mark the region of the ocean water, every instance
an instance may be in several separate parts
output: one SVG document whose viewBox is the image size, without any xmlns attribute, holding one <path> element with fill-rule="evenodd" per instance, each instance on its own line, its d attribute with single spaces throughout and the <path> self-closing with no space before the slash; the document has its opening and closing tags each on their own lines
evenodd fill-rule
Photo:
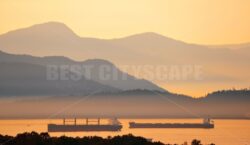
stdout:
<svg viewBox="0 0 250 145">
<path fill-rule="evenodd" d="M 103 137 L 120 135 L 127 134 L 132 134 L 138 136 L 144 136 L 142 137 L 153 139 L 153 141 L 160 141 L 164 143 L 176 143 L 180 144 L 185 142 L 184 141 L 190 142 L 194 139 L 198 139 L 202 141 L 203 144 L 214 143 L 217 145 L 250 145 L 250 120 L 214 120 L 215 124 L 215 129 L 129 129 L 128 124 L 130 121 L 141 122 L 159 122 L 163 123 L 170 122 L 182 123 L 187 122 L 201 122 L 201 120 L 195 119 L 120 119 L 120 121 L 123 125 L 122 131 L 118 132 L 70 132 L 54 133 L 50 133 L 51 136 L 61 136 L 63 135 L 76 137 L 77 136 L 94 136 L 94 135 Z M 30 120 L 0 120 L 0 134 L 5 135 L 15 135 L 19 133 L 35 131 L 38 132 L 46 132 L 48 123 L 62 124 L 62 120 L 56 119 L 53 120 L 49 119 L 32 119 Z M 78 124 L 85 123 L 84 119 L 80 120 L 80 119 L 76 121 Z M 108 120 L 102 120 L 101 123 L 105 124 Z"/>
</svg>

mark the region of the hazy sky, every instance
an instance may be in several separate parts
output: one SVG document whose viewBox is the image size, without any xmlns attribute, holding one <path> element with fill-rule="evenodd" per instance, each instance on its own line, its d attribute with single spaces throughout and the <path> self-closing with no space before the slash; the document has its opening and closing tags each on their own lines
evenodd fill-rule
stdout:
<svg viewBox="0 0 250 145">
<path fill-rule="evenodd" d="M 0 34 L 4 33 L 8 31 L 28 26 L 39 23 L 43 23 L 49 21 L 56 21 L 63 22 L 75 31 L 79 36 L 106 38 L 120 37 L 136 33 L 152 31 L 177 39 L 192 43 L 207 44 L 217 44 L 250 42 L 250 0 L 0 0 Z"/>
</svg>

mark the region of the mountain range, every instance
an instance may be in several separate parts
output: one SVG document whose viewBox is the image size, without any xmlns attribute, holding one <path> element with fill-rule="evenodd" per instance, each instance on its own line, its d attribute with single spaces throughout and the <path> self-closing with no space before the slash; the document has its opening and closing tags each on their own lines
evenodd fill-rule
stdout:
<svg viewBox="0 0 250 145">
<path fill-rule="evenodd" d="M 124 38 L 110 39 L 104 39 L 80 37 L 64 24 L 56 22 L 48 22 L 50 23 L 38 24 L 30 27 L 12 31 L 5 34 L 0 35 L 0 91 L 1 107 L 0 114 L 2 118 L 12 116 L 39 117 L 47 115 L 58 111 L 58 108 L 67 108 L 63 113 L 59 113 L 58 117 L 68 116 L 72 115 L 79 116 L 114 116 L 129 117 L 138 116 L 169 117 L 202 117 L 207 116 L 225 118 L 248 118 L 250 113 L 249 102 L 250 91 L 248 89 L 244 90 L 234 90 L 216 91 L 199 98 L 194 98 L 189 95 L 181 95 L 182 92 L 173 93 L 167 88 L 171 86 L 178 87 L 183 83 L 186 89 L 193 88 L 193 91 L 203 90 L 198 87 L 201 87 L 206 90 L 212 90 L 208 88 L 219 90 L 227 86 L 233 86 L 239 84 L 245 87 L 249 85 L 250 72 L 250 48 L 248 44 L 236 45 L 210 46 L 191 44 L 176 40 L 151 32 L 133 35 Z M 169 66 L 176 65 L 180 66 L 189 65 L 200 65 L 203 69 L 203 78 L 201 82 L 193 79 L 183 80 L 160 80 L 145 78 L 132 72 L 123 70 L 121 65 L 136 66 Z M 53 72 L 59 77 L 53 80 L 47 75 Z M 80 69 L 86 67 L 91 67 L 89 73 Z M 104 78 L 104 74 L 109 77 Z M 33 109 L 36 109 L 35 114 Z M 81 78 L 75 78 L 77 76 Z"/>
<path fill-rule="evenodd" d="M 146 80 L 138 79 L 128 74 L 121 71 L 113 64 L 107 60 L 94 59 L 82 61 L 75 61 L 65 57 L 56 56 L 44 57 L 36 57 L 28 55 L 16 55 L 7 53 L 0 51 L 0 89 L 1 109 L 0 113 L 3 118 L 18 117 L 18 114 L 22 114 L 22 117 L 41 118 L 58 111 L 66 106 L 67 109 L 52 117 L 73 116 L 90 116 L 94 117 L 98 116 L 107 117 L 117 116 L 122 117 L 203 117 L 208 116 L 222 118 L 249 118 L 249 112 L 250 92 L 248 89 L 242 90 L 229 90 L 213 92 L 203 97 L 197 98 L 193 98 L 190 96 L 177 94 L 169 92 Z M 50 80 L 47 75 L 48 71 L 48 66 L 58 67 L 63 66 L 92 66 L 91 72 L 92 76 L 86 79 L 84 71 L 80 74 L 84 76 L 79 79 L 61 79 L 59 78 Z M 101 66 L 109 67 L 117 72 L 116 79 L 111 78 L 103 80 L 98 76 Z M 78 73 L 70 69 L 68 73 L 74 75 Z M 127 79 L 121 79 L 126 74 Z M 32 109 L 36 109 L 35 113 Z M 113 75 L 111 72 L 109 75 Z M 73 105 L 73 107 L 68 107 Z"/>
<path fill-rule="evenodd" d="M 26 55 L 16 55 L 5 53 L 0 51 L 0 68 L 1 66 L 0 75 L 0 96 L 8 95 L 12 95 L 16 96 L 21 95 L 51 95 L 49 96 L 58 95 L 65 95 L 72 94 L 77 95 L 89 94 L 98 90 L 101 92 L 112 92 L 120 90 L 126 90 L 143 89 L 165 91 L 165 90 L 152 83 L 149 81 L 141 79 L 138 79 L 128 74 L 121 71 L 114 65 L 110 62 L 105 60 L 98 59 L 94 59 L 83 61 L 74 61 L 68 58 L 64 57 L 57 56 L 45 57 L 37 57 Z M 79 73 L 83 67 L 91 67 L 88 73 L 92 75 L 88 78 L 85 79 L 84 72 L 80 73 L 81 77 L 77 80 L 70 79 L 66 80 L 59 78 L 55 80 L 49 80 L 47 73 L 49 73 L 48 67 L 52 66 L 57 68 L 56 73 L 60 76 L 60 67 L 66 65 L 70 67 L 75 66 L 79 67 Z M 99 76 L 100 68 L 104 66 L 110 68 L 112 72 L 107 72 L 107 75 L 113 75 L 113 72 L 115 72 L 116 78 L 111 77 L 107 79 L 103 79 Z M 77 73 L 70 69 L 65 70 L 76 75 Z M 126 79 L 121 78 L 126 75 Z"/>
<path fill-rule="evenodd" d="M 162 65 L 167 66 L 177 65 L 181 67 L 185 65 L 198 65 L 202 67 L 202 81 L 198 81 L 192 78 L 186 80 L 176 79 L 172 80 L 164 79 L 159 80 L 154 78 L 147 78 L 140 74 L 138 74 L 131 70 L 124 71 L 138 78 L 144 78 L 169 90 L 183 90 L 183 93 L 189 93 L 184 91 L 193 89 L 202 91 L 203 93 L 212 91 L 218 89 L 237 87 L 243 88 L 249 86 L 250 56 L 250 48 L 248 44 L 237 45 L 233 45 L 211 46 L 192 44 L 170 38 L 156 33 L 150 32 L 138 34 L 122 38 L 110 39 L 105 39 L 81 37 L 79 36 L 63 23 L 55 22 L 49 22 L 47 23 L 39 24 L 29 27 L 11 31 L 7 33 L 0 35 L 0 50 L 10 53 L 19 54 L 26 54 L 36 56 L 64 56 L 79 61 L 90 59 L 102 59 L 107 60 L 115 64 L 118 68 L 122 69 L 121 65 L 138 66 L 143 66 L 147 65 L 156 66 Z M 237 49 L 231 49 L 233 47 Z M 212 47 L 218 48 L 216 49 L 210 47 Z"/>
</svg>

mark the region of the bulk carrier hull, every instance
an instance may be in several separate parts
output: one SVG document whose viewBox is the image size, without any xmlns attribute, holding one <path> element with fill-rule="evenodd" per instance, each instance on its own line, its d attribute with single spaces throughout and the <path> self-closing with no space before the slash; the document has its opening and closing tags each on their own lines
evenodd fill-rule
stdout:
<svg viewBox="0 0 250 145">
<path fill-rule="evenodd" d="M 52 124 L 48 124 L 48 132 L 74 132 L 91 131 L 119 131 L 123 128 L 122 127 L 121 125 L 60 125 Z"/>
<path fill-rule="evenodd" d="M 214 128 L 214 124 L 205 124 L 199 123 L 201 124 L 197 123 L 163 123 L 165 124 L 157 123 L 138 123 L 132 122 L 130 123 L 129 124 L 129 128 L 206 128 L 204 129 Z"/>
</svg>

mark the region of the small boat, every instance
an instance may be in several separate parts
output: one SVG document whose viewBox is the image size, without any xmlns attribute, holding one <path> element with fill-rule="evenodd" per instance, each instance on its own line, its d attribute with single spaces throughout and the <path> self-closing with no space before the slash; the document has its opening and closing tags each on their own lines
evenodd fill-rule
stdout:
<svg viewBox="0 0 250 145">
<path fill-rule="evenodd" d="M 77 122 L 76 118 L 73 120 L 69 120 L 63 119 L 63 124 L 48 124 L 48 132 L 81 132 L 88 131 L 86 132 L 93 131 L 121 131 L 122 127 L 121 123 L 115 118 L 116 119 L 110 119 L 108 124 L 100 124 L 100 120 L 99 118 L 96 120 L 86 118 L 86 124 L 77 124 Z M 66 124 L 66 122 L 74 122 L 70 124 Z M 95 124 L 89 124 L 92 123 L 95 122 Z"/>
<path fill-rule="evenodd" d="M 130 122 L 129 124 L 129 128 L 158 128 L 206 128 L 204 129 L 214 128 L 214 123 L 209 118 L 205 118 L 203 121 L 203 123 L 142 123 Z"/>
</svg>

